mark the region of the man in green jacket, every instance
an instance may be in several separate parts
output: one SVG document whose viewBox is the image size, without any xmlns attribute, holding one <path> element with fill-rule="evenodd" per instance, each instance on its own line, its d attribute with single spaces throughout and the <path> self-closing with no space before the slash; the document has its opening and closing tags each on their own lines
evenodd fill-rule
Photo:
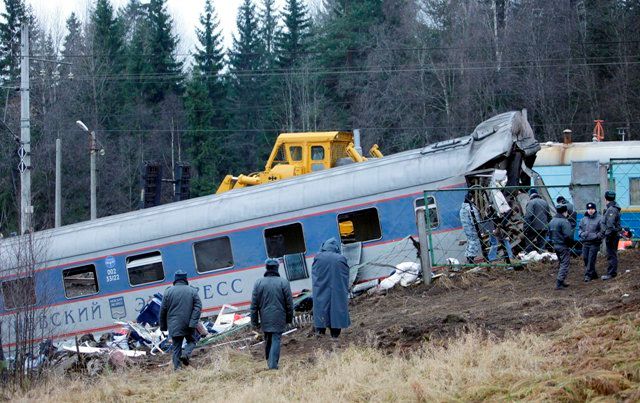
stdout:
<svg viewBox="0 0 640 403">
<path fill-rule="evenodd" d="M 278 369 L 280 351 L 281 335 L 286 329 L 286 325 L 293 321 L 293 300 L 289 282 L 279 276 L 279 262 L 274 259 L 267 259 L 265 263 L 266 272 L 263 278 L 258 279 L 254 285 L 250 309 L 251 323 L 256 328 L 261 328 L 264 333 L 265 341 L 265 356 L 269 369 Z"/>
<path fill-rule="evenodd" d="M 169 334 L 172 339 L 173 351 L 173 363 L 176 370 L 180 368 L 181 364 L 189 365 L 190 356 L 195 346 L 195 340 L 194 335 L 196 327 L 200 318 L 202 305 L 196 288 L 189 286 L 186 272 L 179 270 L 175 273 L 173 286 L 168 288 L 164 294 L 160 311 L 160 327 L 161 331 L 169 331 Z M 185 348 L 181 347 L 186 339 L 186 344 Z"/>
</svg>

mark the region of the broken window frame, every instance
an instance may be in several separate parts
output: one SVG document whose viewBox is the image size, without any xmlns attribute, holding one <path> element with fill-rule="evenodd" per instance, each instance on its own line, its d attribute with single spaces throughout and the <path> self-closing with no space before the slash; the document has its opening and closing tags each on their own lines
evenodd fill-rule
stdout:
<svg viewBox="0 0 640 403">
<path fill-rule="evenodd" d="M 306 254 L 306 241 L 304 235 L 304 228 L 302 222 L 294 222 L 283 225 L 266 228 L 263 231 L 263 238 L 265 245 L 265 249 L 267 257 L 276 259 L 281 258 L 285 255 L 294 254 L 299 253 Z M 268 232 L 287 227 L 294 227 L 299 225 L 301 244 L 304 250 L 297 250 L 287 249 L 286 244 L 286 238 L 285 241 L 285 250 L 283 254 L 279 255 L 276 254 L 272 255 L 270 249 L 270 245 L 268 240 L 267 233 Z"/>
<path fill-rule="evenodd" d="M 231 239 L 227 236 L 220 236 L 222 237 L 217 237 L 199 241 L 192 244 L 192 248 L 194 259 L 194 263 L 197 273 L 202 274 L 231 268 L 235 266 L 235 261 L 231 244 Z M 228 249 L 223 252 L 228 252 L 228 256 L 230 257 L 230 265 L 220 267 L 201 269 L 199 263 L 197 247 L 206 243 L 217 242 L 226 239 L 226 243 L 224 247 L 226 249 Z M 227 259 L 217 259 L 217 261 L 222 261 Z"/>
<path fill-rule="evenodd" d="M 62 270 L 62 279 L 64 294 L 66 299 L 74 299 L 93 295 L 98 294 L 100 289 L 99 286 L 97 273 L 95 264 L 89 264 L 80 266 L 72 267 Z M 95 291 L 91 292 L 93 293 L 78 295 L 70 296 L 69 297 L 65 280 L 67 276 L 72 275 L 87 273 L 88 272 L 92 272 L 95 286 Z M 89 270 L 84 272 L 68 274 L 70 272 L 78 272 L 89 267 Z"/>
<path fill-rule="evenodd" d="M 347 244 L 361 242 L 369 242 L 376 241 L 382 239 L 382 231 L 379 211 L 377 207 L 367 207 L 367 208 L 342 212 L 337 214 L 336 218 L 339 237 L 342 244 Z M 373 238 L 359 239 L 357 238 L 359 224 L 355 223 L 352 217 L 341 221 L 341 216 L 356 214 L 362 213 L 367 211 L 375 211 L 375 218 L 377 222 L 377 227 L 373 226 L 374 230 L 372 233 L 379 236 L 377 238 Z M 353 225 L 354 231 L 354 240 L 349 240 L 345 241 L 340 232 L 340 223 L 343 221 L 351 221 Z M 372 220 L 365 220 L 369 222 Z M 376 234 L 375 230 L 377 230 L 377 234 Z"/>
<path fill-rule="evenodd" d="M 440 218 L 438 214 L 438 209 L 437 202 L 434 196 L 427 196 L 432 202 L 429 203 L 429 216 L 431 224 L 431 229 L 437 229 L 440 225 Z M 421 197 L 414 200 L 414 211 L 421 207 L 425 207 L 424 201 L 424 197 Z M 435 221 L 434 223 L 433 217 L 435 217 Z"/>
<path fill-rule="evenodd" d="M 135 287 L 142 286 L 149 284 L 156 283 L 164 281 L 166 277 L 166 273 L 164 268 L 164 264 L 161 251 L 155 250 L 135 255 L 131 255 L 126 257 L 126 268 L 128 280 L 131 287 Z M 133 284 L 131 280 L 131 270 L 139 267 L 144 266 L 144 264 L 139 264 L 132 267 L 130 265 L 132 260 L 136 261 L 140 260 L 140 261 L 153 258 L 157 256 L 158 259 L 159 257 L 159 261 L 151 261 L 145 265 L 152 265 L 159 263 L 162 270 L 162 278 L 150 281 L 139 283 Z"/>
<path fill-rule="evenodd" d="M 37 301 L 35 278 L 32 274 L 32 276 L 25 276 L 3 281 L 0 285 L 0 293 L 2 296 L 4 311 L 15 310 L 36 305 Z M 9 283 L 13 284 L 22 281 L 25 283 L 16 286 L 17 292 L 24 297 L 28 297 L 31 296 L 32 298 L 19 305 L 14 304 L 15 300 L 13 297 L 13 287 L 9 289 L 5 288 Z M 12 299 L 7 299 L 7 294 L 11 294 Z M 9 300 L 13 304 L 8 304 Z M 27 291 L 32 291 L 32 292 L 27 293 Z M 29 290 L 24 289 L 29 288 Z"/>
</svg>

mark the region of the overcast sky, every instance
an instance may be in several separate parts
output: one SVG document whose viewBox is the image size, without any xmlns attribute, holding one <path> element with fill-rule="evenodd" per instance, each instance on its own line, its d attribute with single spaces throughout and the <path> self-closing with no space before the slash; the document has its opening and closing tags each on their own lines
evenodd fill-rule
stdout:
<svg viewBox="0 0 640 403">
<path fill-rule="evenodd" d="M 65 22 L 72 11 L 76 13 L 82 21 L 86 21 L 90 5 L 96 0 L 26 0 L 33 8 L 38 18 L 45 26 L 50 28 L 56 42 L 61 41 L 65 33 Z M 179 35 L 181 42 L 177 53 L 186 54 L 193 50 L 193 46 L 195 42 L 195 27 L 199 25 L 199 15 L 203 12 L 205 0 L 167 0 L 167 8 L 174 21 L 175 33 Z M 232 35 L 235 31 L 237 11 L 243 0 L 213 0 L 214 7 L 218 15 L 225 39 L 225 44 L 228 48 L 232 42 Z M 111 4 L 118 8 L 125 5 L 128 0 L 111 0 Z M 275 0 L 279 11 L 284 4 L 284 0 Z M 0 2 L 0 10 L 4 11 L 4 2 Z"/>
</svg>

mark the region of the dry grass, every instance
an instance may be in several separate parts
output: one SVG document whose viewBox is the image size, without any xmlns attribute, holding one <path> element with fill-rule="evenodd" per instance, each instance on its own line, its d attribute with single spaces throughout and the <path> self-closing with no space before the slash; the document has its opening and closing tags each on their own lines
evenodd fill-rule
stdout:
<svg viewBox="0 0 640 403">
<path fill-rule="evenodd" d="M 56 401 L 75 402 L 98 401 L 303 401 L 422 401 L 540 400 L 553 401 L 620 400 L 638 401 L 640 396 L 640 315 L 619 318 L 577 319 L 550 337 L 521 333 L 498 340 L 475 330 L 437 346 L 427 344 L 410 355 L 388 354 L 372 348 L 352 346 L 337 353 L 316 352 L 304 358 L 283 357 L 281 371 L 266 371 L 264 362 L 253 359 L 249 354 L 226 351 L 198 358 L 200 369 L 190 369 L 176 373 L 167 367 L 151 372 L 133 369 L 125 373 L 107 374 L 89 383 L 83 380 L 59 380 L 15 398 L 19 401 Z"/>
</svg>

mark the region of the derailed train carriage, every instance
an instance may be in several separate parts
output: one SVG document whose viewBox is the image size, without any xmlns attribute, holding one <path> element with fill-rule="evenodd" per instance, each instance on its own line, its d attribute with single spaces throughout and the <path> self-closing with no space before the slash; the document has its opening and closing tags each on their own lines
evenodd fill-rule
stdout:
<svg viewBox="0 0 640 403">
<path fill-rule="evenodd" d="M 416 234 L 415 208 L 426 205 L 429 210 L 434 238 L 461 230 L 459 220 L 441 218 L 456 216 L 473 171 L 505 169 L 509 185 L 529 185 L 531 168 L 540 147 L 526 118 L 526 110 L 498 115 L 478 125 L 470 135 L 382 158 L 317 172 L 277 182 L 99 219 L 3 240 L 0 244 L 0 316 L 4 348 L 15 346 L 15 312 L 29 308 L 38 320 L 36 338 L 66 339 L 80 334 L 105 332 L 116 328 L 115 320 L 133 320 L 149 298 L 169 286 L 175 272 L 180 269 L 188 273 L 190 284 L 198 288 L 205 314 L 219 309 L 224 304 L 248 306 L 254 281 L 263 275 L 263 262 L 267 257 L 282 258 L 281 274 L 289 279 L 294 294 L 311 288 L 310 269 L 312 261 L 322 242 L 331 237 L 341 239 L 350 256 L 350 264 L 360 265 L 357 281 L 361 282 L 388 276 L 394 264 L 406 259 L 406 254 L 395 253 L 408 235 Z M 459 192 L 447 192 L 424 201 L 423 190 L 431 188 L 461 188 Z M 348 222 L 353 231 L 347 236 L 341 232 L 340 225 Z M 386 265 L 365 264 L 383 258 Z"/>
</svg>

